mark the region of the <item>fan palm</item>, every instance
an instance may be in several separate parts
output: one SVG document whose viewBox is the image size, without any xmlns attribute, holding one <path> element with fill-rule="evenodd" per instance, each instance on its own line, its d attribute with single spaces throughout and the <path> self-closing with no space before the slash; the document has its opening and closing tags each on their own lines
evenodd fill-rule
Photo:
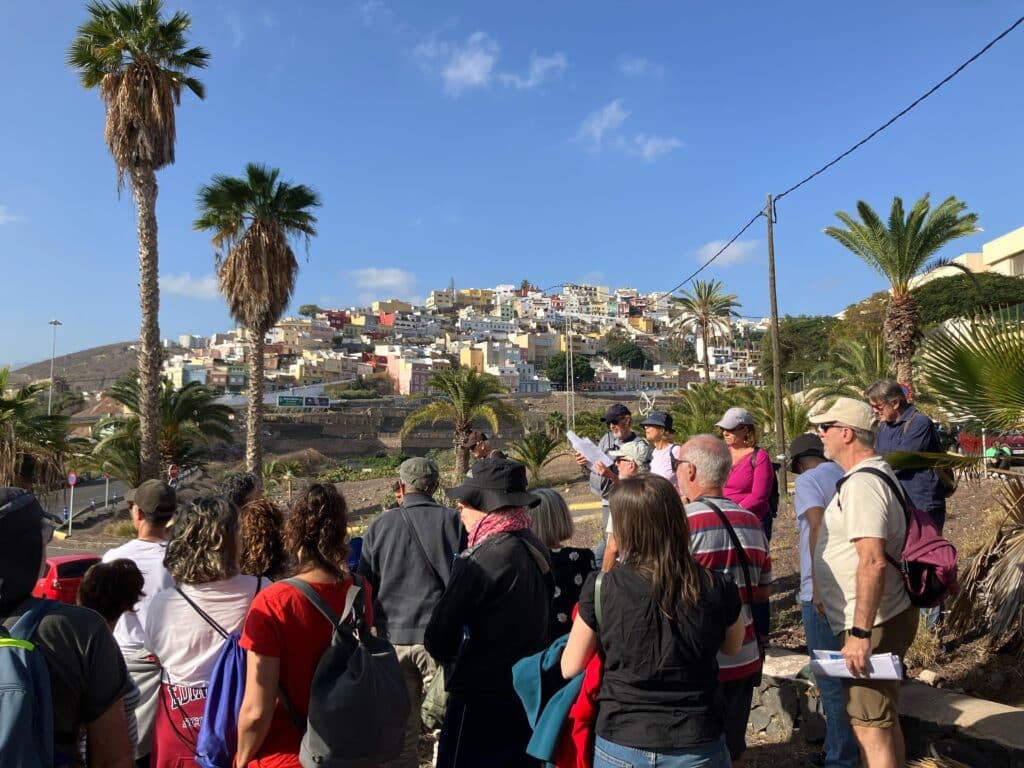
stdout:
<svg viewBox="0 0 1024 768">
<path fill-rule="evenodd" d="M 891 283 L 884 325 L 885 344 L 896 369 L 897 379 L 908 386 L 913 386 L 912 360 L 919 338 L 919 306 L 910 291 L 913 279 L 938 267 L 952 265 L 948 260 L 933 258 L 940 249 L 954 239 L 970 235 L 978 231 L 976 213 L 965 213 L 967 205 L 951 195 L 933 210 L 930 205 L 929 196 L 925 194 L 906 215 L 901 197 L 894 197 L 887 225 L 867 202 L 858 201 L 857 209 L 861 222 L 841 210 L 835 214 L 845 227 L 829 226 L 823 231 L 857 255 Z"/>
<path fill-rule="evenodd" d="M 197 382 L 191 382 L 177 390 L 168 379 L 162 383 L 160 403 L 161 420 L 159 436 L 159 455 L 163 469 L 175 463 L 183 468 L 204 466 L 209 444 L 218 440 L 230 442 L 234 439 L 231 430 L 232 411 L 228 406 L 215 402 L 218 395 L 215 391 Z M 97 440 L 88 463 L 95 468 L 134 485 L 145 479 L 138 456 L 141 437 L 141 424 L 138 415 L 141 400 L 139 383 L 134 377 L 118 381 L 105 395 L 127 407 L 129 414 L 113 415 L 101 420 L 93 427 L 93 437 Z"/>
<path fill-rule="evenodd" d="M 199 217 L 194 222 L 194 228 L 212 232 L 220 290 L 227 300 L 231 315 L 247 329 L 249 341 L 249 374 L 246 453 L 247 471 L 259 473 L 262 467 L 262 425 L 264 382 L 264 348 L 266 334 L 286 310 L 294 289 L 298 266 L 291 244 L 295 238 L 304 238 L 307 248 L 316 231 L 317 218 L 310 210 L 321 205 L 319 195 L 308 186 L 279 181 L 280 170 L 249 163 L 244 178 L 217 175 L 198 192 Z"/>
<path fill-rule="evenodd" d="M 189 14 L 180 11 L 165 19 L 161 0 L 140 0 L 136 3 L 98 0 L 87 5 L 88 20 L 79 27 L 67 54 L 67 62 L 78 74 L 82 85 L 87 89 L 98 88 L 106 109 L 105 140 L 116 165 L 119 190 L 127 173 L 138 210 L 139 280 L 141 318 L 138 372 L 142 383 L 140 409 L 140 458 L 143 478 L 156 477 L 159 466 L 158 446 L 160 381 L 162 363 L 158 320 L 159 302 L 156 200 L 158 191 L 155 171 L 175 161 L 176 123 L 174 114 L 184 88 L 203 99 L 205 86 L 190 73 L 206 66 L 210 55 L 201 47 L 190 47 L 185 36 L 192 24 Z"/>
<path fill-rule="evenodd" d="M 465 444 L 475 420 L 485 420 L 493 432 L 499 431 L 501 421 L 512 424 L 521 424 L 519 414 L 498 398 L 506 391 L 497 377 L 465 367 L 460 367 L 435 371 L 428 382 L 435 400 L 415 410 L 407 416 L 400 432 L 402 436 L 408 435 L 415 428 L 425 423 L 451 422 L 453 426 L 453 443 L 455 450 L 455 474 L 458 479 L 466 474 L 468 463 L 468 453 Z"/>
<path fill-rule="evenodd" d="M 9 368 L 0 368 L 0 486 L 50 487 L 63 475 L 63 459 L 68 447 L 66 441 L 68 418 L 60 415 L 48 416 L 38 397 L 38 393 L 46 391 L 49 382 L 38 382 L 14 389 L 9 389 Z"/>
<path fill-rule="evenodd" d="M 538 482 L 541 469 L 561 455 L 562 439 L 553 437 L 543 430 L 529 430 L 522 439 L 509 443 L 508 450 L 512 457 L 521 462 L 526 468 L 533 482 Z"/>
<path fill-rule="evenodd" d="M 545 428 L 549 436 L 556 440 L 561 440 L 565 439 L 567 428 L 567 420 L 565 414 L 559 411 L 551 411 L 548 415 L 545 421 Z"/>
<path fill-rule="evenodd" d="M 736 316 L 735 309 L 741 307 L 735 294 L 725 294 L 722 282 L 715 280 L 694 280 L 692 292 L 685 289 L 680 297 L 671 297 L 677 309 L 682 310 L 672 323 L 681 333 L 698 333 L 703 343 L 703 364 L 706 384 L 711 382 L 708 348 L 710 339 L 717 336 L 728 336 L 731 331 L 731 318 Z"/>
</svg>

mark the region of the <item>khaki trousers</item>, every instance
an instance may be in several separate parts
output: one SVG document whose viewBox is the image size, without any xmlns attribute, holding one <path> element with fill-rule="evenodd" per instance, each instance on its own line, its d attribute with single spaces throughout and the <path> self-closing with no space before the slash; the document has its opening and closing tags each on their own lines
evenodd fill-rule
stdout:
<svg viewBox="0 0 1024 768">
<path fill-rule="evenodd" d="M 396 645 L 394 647 L 407 685 L 411 707 L 406 729 L 404 744 L 401 755 L 396 759 L 382 764 L 382 768 L 418 768 L 420 764 L 418 754 L 419 739 L 422 727 L 420 712 L 424 697 L 424 693 L 437 671 L 437 666 L 422 644 L 408 645 Z"/>
</svg>

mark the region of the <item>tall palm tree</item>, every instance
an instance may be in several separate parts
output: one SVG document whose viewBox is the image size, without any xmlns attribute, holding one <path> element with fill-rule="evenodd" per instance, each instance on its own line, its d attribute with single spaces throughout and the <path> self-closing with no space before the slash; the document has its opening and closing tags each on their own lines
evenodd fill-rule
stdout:
<svg viewBox="0 0 1024 768">
<path fill-rule="evenodd" d="M 164 380 L 161 386 L 159 447 L 162 469 L 174 463 L 184 468 L 204 466 L 209 446 L 216 441 L 233 442 L 231 428 L 232 412 L 230 407 L 216 402 L 217 392 L 197 382 L 191 382 L 177 390 L 169 380 Z M 139 459 L 139 442 L 141 438 L 141 426 L 138 414 L 141 401 L 141 388 L 137 380 L 133 377 L 117 381 L 105 395 L 125 406 L 129 413 L 122 415 L 113 415 L 101 420 L 93 427 L 93 437 L 97 441 L 86 464 L 134 485 L 145 479 Z"/>
<path fill-rule="evenodd" d="M 542 429 L 528 430 L 522 439 L 509 443 L 508 448 L 509 453 L 526 467 L 533 482 L 538 482 L 542 468 L 557 458 L 563 453 L 559 449 L 562 444 L 562 438 L 555 438 Z"/>
<path fill-rule="evenodd" d="M 66 441 L 68 418 L 58 414 L 48 415 L 37 394 L 47 390 L 48 382 L 37 382 L 14 389 L 9 387 L 9 367 L 0 368 L 0 486 L 50 487 L 63 476 L 63 459 L 68 447 Z"/>
<path fill-rule="evenodd" d="M 85 89 L 98 88 L 106 109 L 105 140 L 116 165 L 119 191 L 126 173 L 138 208 L 139 282 L 141 321 L 138 367 L 141 384 L 140 423 L 141 470 L 144 479 L 157 476 L 159 465 L 158 445 L 161 354 L 158 319 L 159 301 L 156 202 L 158 190 L 155 172 L 175 161 L 176 123 L 174 114 L 184 88 L 203 99 L 205 86 L 191 75 L 192 71 L 206 67 L 210 55 L 202 48 L 189 46 L 186 35 L 192 24 L 189 14 L 180 11 L 165 19 L 161 0 L 140 0 L 136 3 L 98 0 L 87 4 L 88 20 L 80 26 L 67 54 L 67 63 L 77 72 Z"/>
<path fill-rule="evenodd" d="M 468 452 L 464 445 L 476 420 L 485 420 L 493 432 L 499 431 L 501 421 L 511 424 L 521 424 L 520 415 L 499 398 L 506 390 L 497 377 L 462 366 L 456 368 L 444 369 L 434 372 L 429 381 L 429 387 L 433 390 L 434 400 L 410 413 L 406 418 L 400 432 L 403 437 L 423 423 L 451 422 L 453 426 L 453 445 L 455 449 L 455 474 L 458 479 L 465 475 L 468 465 Z"/>
<path fill-rule="evenodd" d="M 938 251 L 952 240 L 978 232 L 976 213 L 965 213 L 967 204 L 951 196 L 932 210 L 928 195 L 924 194 L 906 215 L 901 197 L 894 197 L 888 222 L 884 223 L 868 203 L 858 200 L 857 209 L 861 222 L 841 210 L 835 214 L 845 227 L 829 226 L 823 231 L 857 255 L 890 283 L 890 295 L 887 306 L 884 328 L 886 346 L 895 366 L 898 381 L 913 387 L 912 359 L 919 339 L 919 306 L 910 291 L 913 278 L 939 267 L 951 265 L 950 260 L 933 258 Z"/>
<path fill-rule="evenodd" d="M 260 474 L 262 468 L 262 426 L 264 383 L 264 350 L 266 334 L 278 321 L 286 309 L 294 289 L 298 265 L 290 242 L 303 237 L 307 248 L 316 231 L 317 218 L 310 210 L 321 205 L 319 194 L 305 185 L 279 181 L 280 169 L 249 163 L 244 177 L 214 176 L 209 184 L 200 188 L 197 198 L 199 216 L 194 223 L 194 228 L 212 232 L 220 290 L 227 300 L 231 315 L 247 329 L 249 342 L 249 372 L 246 456 L 247 471 Z"/>
<path fill-rule="evenodd" d="M 708 349 L 710 339 L 716 336 L 727 336 L 731 330 L 731 318 L 736 316 L 735 310 L 741 306 L 735 294 L 725 294 L 723 282 L 716 280 L 694 280 L 692 292 L 685 289 L 680 297 L 671 297 L 675 305 L 681 311 L 673 323 L 680 333 L 699 333 L 704 349 L 703 364 L 706 383 L 711 382 Z"/>
</svg>

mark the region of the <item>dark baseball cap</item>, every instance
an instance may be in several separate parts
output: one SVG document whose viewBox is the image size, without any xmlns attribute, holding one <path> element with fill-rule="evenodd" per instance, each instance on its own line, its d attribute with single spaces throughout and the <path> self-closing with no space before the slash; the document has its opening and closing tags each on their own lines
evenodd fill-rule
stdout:
<svg viewBox="0 0 1024 768">
<path fill-rule="evenodd" d="M 790 456 L 790 472 L 797 473 L 796 465 L 799 459 L 809 456 L 825 459 L 822 440 L 816 434 L 810 433 L 806 433 L 798 436 L 792 441 L 789 452 Z"/>
<path fill-rule="evenodd" d="M 125 497 L 128 503 L 139 507 L 148 521 L 165 521 L 174 516 L 177 505 L 176 491 L 161 480 L 153 479 L 142 482 L 137 488 L 128 491 Z"/>
<path fill-rule="evenodd" d="M 489 440 L 490 436 L 484 431 L 477 430 L 470 433 L 466 440 L 465 445 L 466 448 L 472 448 L 478 444 Z"/>
<path fill-rule="evenodd" d="M 399 468 L 399 476 L 403 484 L 410 488 L 423 492 L 427 492 L 436 487 L 440 477 L 439 467 L 435 462 L 429 459 L 420 457 L 413 457 L 403 462 Z"/>
<path fill-rule="evenodd" d="M 631 412 L 627 407 L 620 403 L 616 403 L 610 406 L 609 406 L 605 414 L 600 420 L 610 424 L 616 422 L 625 417 L 631 416 Z"/>
</svg>

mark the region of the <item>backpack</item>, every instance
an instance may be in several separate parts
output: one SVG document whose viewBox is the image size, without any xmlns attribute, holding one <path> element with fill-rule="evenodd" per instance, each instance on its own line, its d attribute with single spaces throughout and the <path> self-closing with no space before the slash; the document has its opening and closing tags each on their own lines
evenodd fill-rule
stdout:
<svg viewBox="0 0 1024 768">
<path fill-rule="evenodd" d="M 296 727 L 303 734 L 299 758 L 303 768 L 371 768 L 381 762 L 396 758 L 401 753 L 410 705 L 408 690 L 394 648 L 386 639 L 374 637 L 365 621 L 365 599 L 357 599 L 363 590 L 364 580 L 353 573 L 341 619 L 309 583 L 293 577 L 284 581 L 300 592 L 331 623 L 333 630 L 331 643 L 320 658 L 312 679 L 307 721 L 303 723 L 282 690 L 281 700 Z"/>
<path fill-rule="evenodd" d="M 225 639 L 215 662 L 207 688 L 207 697 L 202 721 L 195 746 L 195 762 L 203 768 L 232 768 L 237 747 L 238 719 L 245 688 L 246 672 L 246 651 L 239 646 L 240 632 L 229 633 L 176 586 L 177 591 L 206 623 Z M 261 590 L 262 577 L 258 580 L 256 594 Z"/>
<path fill-rule="evenodd" d="M 906 521 L 906 533 L 901 552 L 901 558 L 898 562 L 886 552 L 886 560 L 902 574 L 905 587 L 912 605 L 923 608 L 930 608 L 938 605 L 958 592 L 957 570 L 958 566 L 958 555 L 956 549 L 941 533 L 929 514 L 910 505 L 909 498 L 892 478 L 884 471 L 871 467 L 866 467 L 856 471 L 879 476 L 889 487 L 896 496 L 903 508 Z M 839 488 L 848 476 L 837 483 L 837 495 Z"/>
<path fill-rule="evenodd" d="M 781 465 L 777 462 L 770 461 L 773 470 L 772 477 L 772 487 L 769 496 L 768 503 L 772 519 L 777 517 L 780 500 L 780 494 L 778 480 L 778 475 Z M 758 450 L 764 450 L 755 446 L 751 454 L 751 465 L 752 471 L 756 466 L 756 459 Z"/>
<path fill-rule="evenodd" d="M 44 657 L 32 640 L 40 622 L 49 610 L 49 601 L 32 599 L 30 607 L 9 631 L 0 624 L 0 768 L 52 768 L 54 761 L 53 717 L 49 671 Z"/>
</svg>

